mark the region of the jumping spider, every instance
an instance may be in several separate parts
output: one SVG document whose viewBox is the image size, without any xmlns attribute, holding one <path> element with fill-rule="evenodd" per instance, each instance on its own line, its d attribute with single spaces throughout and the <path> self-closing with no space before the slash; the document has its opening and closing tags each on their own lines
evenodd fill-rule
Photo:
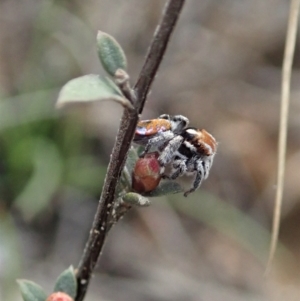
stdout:
<svg viewBox="0 0 300 301">
<path fill-rule="evenodd" d="M 195 191 L 208 176 L 216 151 L 217 143 L 214 137 L 204 129 L 201 130 L 193 127 L 186 127 L 189 122 L 187 118 L 181 115 L 170 116 L 165 114 L 156 119 L 141 121 L 138 124 L 134 140 L 135 143 L 145 146 L 142 156 L 149 152 L 152 147 L 160 152 L 158 159 L 163 177 L 174 180 L 180 176 L 187 174 L 195 174 L 191 189 L 184 192 L 184 197 Z M 164 173 L 166 165 L 171 165 L 171 171 L 168 175 Z"/>
</svg>

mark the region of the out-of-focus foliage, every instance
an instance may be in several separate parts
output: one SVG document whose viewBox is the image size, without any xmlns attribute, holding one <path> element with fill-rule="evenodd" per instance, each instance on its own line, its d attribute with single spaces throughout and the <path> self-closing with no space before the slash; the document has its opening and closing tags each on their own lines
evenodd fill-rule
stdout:
<svg viewBox="0 0 300 301">
<path fill-rule="evenodd" d="M 47 297 L 46 293 L 43 291 L 42 287 L 35 283 L 31 281 L 22 279 L 17 281 L 19 285 L 20 290 L 23 298 L 23 301 L 45 301 Z"/>
<path fill-rule="evenodd" d="M 208 129 L 220 143 L 209 178 L 198 191 L 186 199 L 180 195 L 154 199 L 150 207 L 131 211 L 112 231 L 86 300 L 242 300 L 271 300 L 291 299 L 299 295 L 299 210 L 300 192 L 299 77 L 300 55 L 297 47 L 294 67 L 286 177 L 280 248 L 271 279 L 263 282 L 264 262 L 266 258 L 274 194 L 277 153 L 277 139 L 281 69 L 289 2 L 278 1 L 193 0 L 187 1 L 149 96 L 143 118 L 153 118 L 163 113 L 187 115 L 193 126 Z M 54 108 L 59 89 L 70 79 L 87 74 L 104 74 L 98 60 L 95 39 L 98 28 L 114 36 L 122 46 L 128 59 L 128 72 L 134 82 L 142 65 L 148 46 L 163 8 L 163 1 L 143 0 L 60 1 L 14 0 L 0 3 L 0 280 L 0 300 L 21 300 L 14 278 L 27 278 L 40 283 L 49 294 L 57 274 L 72 264 L 76 266 L 84 247 L 102 185 L 107 164 L 118 126 L 122 109 L 117 103 L 109 102 L 58 112 Z"/>
<path fill-rule="evenodd" d="M 74 269 L 72 266 L 60 274 L 55 284 L 54 291 L 55 292 L 63 292 L 67 294 L 73 298 L 73 300 L 76 296 L 77 290 L 77 283 Z"/>
<path fill-rule="evenodd" d="M 54 293 L 48 295 L 44 291 L 42 287 L 36 283 L 30 280 L 22 279 L 17 280 L 22 297 L 24 301 L 73 301 L 76 295 L 77 291 L 77 283 L 74 268 L 71 266 L 60 274 L 57 279 L 53 291 Z"/>
</svg>

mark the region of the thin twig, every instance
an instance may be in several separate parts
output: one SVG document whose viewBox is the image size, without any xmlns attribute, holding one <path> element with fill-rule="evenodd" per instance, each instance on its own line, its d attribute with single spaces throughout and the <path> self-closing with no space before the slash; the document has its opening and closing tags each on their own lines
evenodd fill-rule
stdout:
<svg viewBox="0 0 300 301">
<path fill-rule="evenodd" d="M 294 57 L 295 45 L 297 33 L 299 9 L 300 5 L 300 0 L 291 0 L 287 33 L 285 47 L 282 78 L 281 100 L 280 121 L 278 151 L 278 162 L 277 185 L 274 213 L 273 217 L 272 234 L 269 256 L 265 274 L 268 274 L 271 268 L 276 249 L 279 234 L 280 220 L 284 183 L 285 167 L 286 149 L 287 139 L 288 119 L 290 96 L 290 88 L 293 58 Z"/>
<path fill-rule="evenodd" d="M 152 82 L 156 74 L 160 63 L 162 59 L 164 54 L 170 37 L 178 18 L 184 4 L 185 0 L 175 0 L 173 1 L 168 1 L 164 10 L 164 15 L 160 23 L 157 27 L 156 31 L 151 44 L 149 48 L 145 62 L 140 73 L 140 75 L 134 87 L 137 97 L 139 99 L 138 110 L 140 114 L 143 109 L 144 104 Z"/>
<path fill-rule="evenodd" d="M 91 230 L 90 235 L 80 262 L 77 269 L 77 276 L 78 288 L 76 301 L 82 301 L 88 288 L 91 276 L 103 247 L 107 233 L 108 222 L 114 206 L 115 194 L 116 187 L 122 170 L 124 166 L 128 151 L 133 137 L 140 113 L 142 112 L 149 90 L 166 49 L 170 37 L 178 18 L 185 0 L 169 0 L 164 11 L 161 21 L 157 29 L 148 52 L 145 63 L 142 68 L 139 78 L 134 88 L 136 99 L 136 111 L 125 109 L 121 121 L 115 144 L 113 148 L 102 192 Z"/>
</svg>

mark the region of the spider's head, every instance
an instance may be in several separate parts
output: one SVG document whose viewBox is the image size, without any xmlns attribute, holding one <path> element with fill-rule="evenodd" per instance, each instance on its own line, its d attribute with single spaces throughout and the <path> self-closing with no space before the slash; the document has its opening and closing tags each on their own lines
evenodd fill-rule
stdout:
<svg viewBox="0 0 300 301">
<path fill-rule="evenodd" d="M 182 115 L 175 115 L 171 116 L 167 114 L 164 114 L 159 116 L 159 119 L 165 119 L 170 121 L 171 125 L 171 130 L 176 134 L 182 133 L 181 132 L 182 130 L 186 128 L 189 123 L 189 119 Z"/>
</svg>

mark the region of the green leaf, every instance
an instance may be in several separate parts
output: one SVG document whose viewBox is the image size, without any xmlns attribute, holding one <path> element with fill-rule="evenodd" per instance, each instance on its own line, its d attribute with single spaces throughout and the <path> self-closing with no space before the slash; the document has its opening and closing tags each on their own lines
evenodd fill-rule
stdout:
<svg viewBox="0 0 300 301">
<path fill-rule="evenodd" d="M 117 41 L 111 36 L 104 32 L 98 31 L 97 37 L 97 41 L 98 55 L 104 69 L 112 76 L 114 76 L 117 69 L 121 69 L 126 70 L 127 64 L 125 53 Z"/>
<path fill-rule="evenodd" d="M 121 174 L 120 180 L 118 184 L 118 191 L 120 192 L 124 190 L 126 191 L 130 191 L 132 186 L 132 172 L 136 163 L 136 162 L 139 158 L 137 153 L 136 148 L 135 148 L 131 146 L 128 152 L 127 159 L 124 167 Z"/>
<path fill-rule="evenodd" d="M 47 296 L 42 287 L 38 285 L 32 281 L 21 279 L 22 280 L 17 280 L 17 282 L 19 285 L 23 299 L 25 301 L 45 301 L 47 298 Z"/>
<path fill-rule="evenodd" d="M 167 180 L 160 183 L 160 184 L 156 189 L 152 191 L 147 193 L 143 193 L 144 196 L 150 197 L 154 197 L 161 196 L 169 194 L 174 194 L 178 193 L 183 192 L 183 190 L 181 186 L 177 183 L 176 182 Z"/>
<path fill-rule="evenodd" d="M 91 74 L 73 79 L 65 84 L 61 90 L 59 94 L 58 99 L 56 104 L 57 108 L 61 108 L 67 105 L 72 104 L 82 104 L 90 102 L 108 100 L 112 100 L 116 101 L 125 107 L 133 108 L 132 104 L 123 96 L 119 88 L 115 84 L 112 80 L 107 77 L 102 76 L 94 74 Z"/>
<path fill-rule="evenodd" d="M 139 158 L 136 148 L 135 148 L 131 146 L 128 152 L 126 163 L 127 164 L 125 164 L 130 174 L 131 174 L 134 168 L 136 163 Z"/>
<path fill-rule="evenodd" d="M 122 197 L 123 201 L 131 205 L 139 206 L 141 207 L 145 207 L 149 206 L 151 202 L 150 201 L 149 199 L 137 193 L 132 192 L 128 192 L 130 193 L 127 193 Z"/>
<path fill-rule="evenodd" d="M 76 299 L 75 298 L 77 291 L 77 283 L 74 270 L 72 266 L 71 265 L 68 269 L 61 273 L 59 277 L 57 279 L 56 284 L 55 282 L 54 292 L 63 292 L 67 294 L 74 299 Z"/>
</svg>

